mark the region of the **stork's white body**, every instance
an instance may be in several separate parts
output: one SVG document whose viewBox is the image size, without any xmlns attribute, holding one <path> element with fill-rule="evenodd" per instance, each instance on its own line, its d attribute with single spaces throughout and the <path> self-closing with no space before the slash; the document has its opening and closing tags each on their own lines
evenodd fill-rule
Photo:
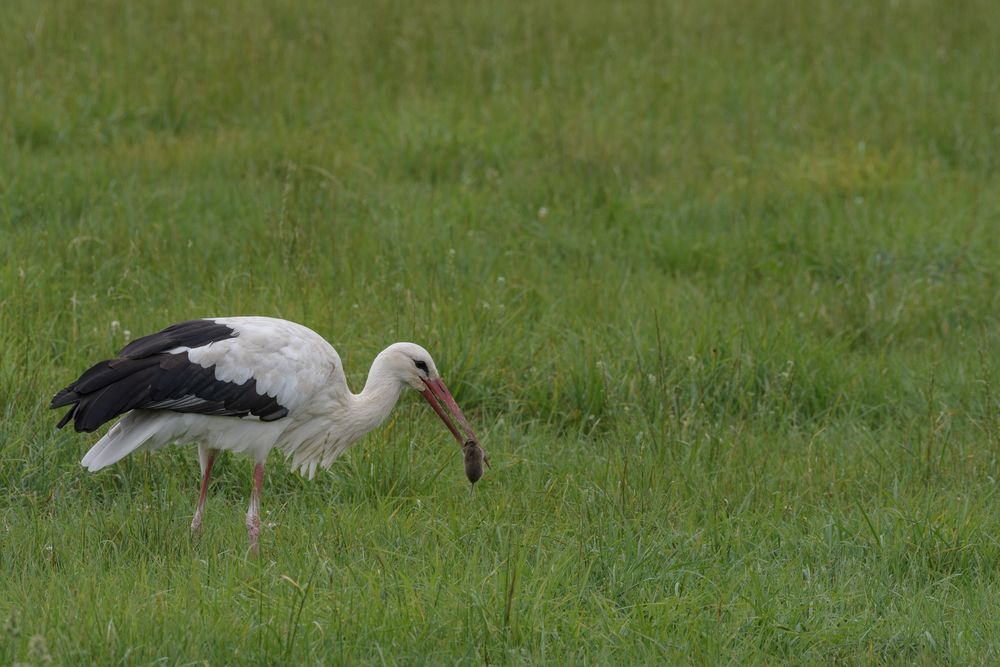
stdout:
<svg viewBox="0 0 1000 667">
<path fill-rule="evenodd" d="M 375 363 L 361 395 L 350 392 L 338 352 L 324 339 L 306 326 L 283 320 L 264 317 L 211 318 L 232 328 L 238 335 L 197 348 L 177 347 L 168 351 L 175 354 L 187 352 L 190 360 L 206 368 L 214 367 L 216 380 L 241 384 L 254 377 L 258 392 L 271 396 L 288 409 L 288 417 L 265 423 L 252 416 L 238 418 L 157 410 L 136 409 L 126 415 L 88 451 L 82 462 L 91 472 L 110 465 L 134 451 L 156 449 L 172 443 L 197 444 L 203 450 L 218 449 L 247 455 L 262 463 L 273 448 L 282 451 L 296 470 L 311 478 L 319 466 L 327 467 L 353 443 L 384 421 L 397 401 L 402 385 L 380 372 Z"/>
</svg>

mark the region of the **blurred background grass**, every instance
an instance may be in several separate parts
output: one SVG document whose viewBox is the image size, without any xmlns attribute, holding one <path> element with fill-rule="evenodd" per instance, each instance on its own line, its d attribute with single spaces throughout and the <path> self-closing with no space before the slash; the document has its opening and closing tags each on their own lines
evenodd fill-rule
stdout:
<svg viewBox="0 0 1000 667">
<path fill-rule="evenodd" d="M 998 224 L 1000 220 L 1000 15 L 991 2 L 534 2 L 501 5 L 481 2 L 13 2 L 0 9 L 0 528 L 0 613 L 19 620 L 0 642 L 0 657 L 40 661 L 42 647 L 63 663 L 606 662 L 994 663 L 998 656 L 997 381 Z M 46 402 L 59 387 L 133 337 L 190 316 L 267 314 L 303 322 L 335 343 L 358 389 L 376 352 L 397 339 L 425 344 L 478 427 L 496 465 L 471 501 L 463 486 L 458 452 L 422 408 L 406 401 L 392 421 L 314 483 L 303 483 L 273 458 L 264 503 L 271 515 L 261 560 L 243 559 L 242 514 L 250 481 L 247 461 L 225 460 L 210 500 L 206 537 L 193 545 L 185 532 L 199 483 L 193 449 L 170 449 L 91 476 L 75 465 L 94 437 L 54 431 Z"/>
</svg>

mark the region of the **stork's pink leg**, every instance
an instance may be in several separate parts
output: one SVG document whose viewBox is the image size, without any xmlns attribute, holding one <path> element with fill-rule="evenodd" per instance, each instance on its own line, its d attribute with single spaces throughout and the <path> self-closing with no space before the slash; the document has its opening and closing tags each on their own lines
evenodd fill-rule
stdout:
<svg viewBox="0 0 1000 667">
<path fill-rule="evenodd" d="M 196 536 L 200 536 L 202 529 L 202 521 L 208 486 L 212 469 L 218 450 L 212 449 L 203 450 L 199 448 L 199 455 L 202 471 L 202 483 L 199 498 L 194 516 L 191 525 L 191 531 Z"/>
<path fill-rule="evenodd" d="M 258 552 L 258 540 L 260 532 L 260 520 L 259 516 L 260 504 L 260 499 L 263 485 L 264 475 L 264 465 L 261 461 L 255 464 L 253 478 L 254 483 L 251 495 L 250 503 L 246 518 L 246 524 L 250 546 L 250 551 L 255 554 Z"/>
</svg>

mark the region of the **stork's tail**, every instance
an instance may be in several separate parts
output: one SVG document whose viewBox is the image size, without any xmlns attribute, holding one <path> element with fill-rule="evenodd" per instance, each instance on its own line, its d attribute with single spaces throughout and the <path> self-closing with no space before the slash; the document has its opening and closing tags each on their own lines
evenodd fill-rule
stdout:
<svg viewBox="0 0 1000 667">
<path fill-rule="evenodd" d="M 130 413 L 113 426 L 87 453 L 80 463 L 91 471 L 95 471 L 115 463 L 147 443 L 157 432 L 157 419 L 148 417 L 135 413 Z"/>
</svg>

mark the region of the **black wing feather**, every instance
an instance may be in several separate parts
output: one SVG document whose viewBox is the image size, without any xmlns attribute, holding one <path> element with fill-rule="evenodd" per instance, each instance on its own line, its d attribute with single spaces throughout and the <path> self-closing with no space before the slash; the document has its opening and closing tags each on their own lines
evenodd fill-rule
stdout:
<svg viewBox="0 0 1000 667">
<path fill-rule="evenodd" d="M 119 358 L 139 359 L 177 347 L 197 348 L 215 342 L 236 336 L 235 331 L 226 325 L 217 323 L 211 320 L 199 319 L 181 322 L 170 326 L 156 333 L 139 338 L 125 346 L 118 354 Z"/>
<path fill-rule="evenodd" d="M 173 325 L 157 333 L 137 339 L 122 349 L 117 358 L 100 362 L 83 373 L 80 378 L 56 394 L 51 403 L 50 408 L 72 406 L 56 426 L 60 429 L 73 419 L 75 430 L 90 432 L 117 416 L 133 409 L 156 409 L 210 415 L 243 417 L 251 414 L 265 421 L 272 421 L 286 416 L 288 412 L 276 399 L 258 392 L 255 379 L 251 378 L 241 384 L 216 380 L 214 367 L 204 367 L 191 361 L 186 351 L 168 352 L 176 348 L 196 348 L 235 336 L 236 332 L 229 327 L 209 320 L 192 320 Z"/>
</svg>

